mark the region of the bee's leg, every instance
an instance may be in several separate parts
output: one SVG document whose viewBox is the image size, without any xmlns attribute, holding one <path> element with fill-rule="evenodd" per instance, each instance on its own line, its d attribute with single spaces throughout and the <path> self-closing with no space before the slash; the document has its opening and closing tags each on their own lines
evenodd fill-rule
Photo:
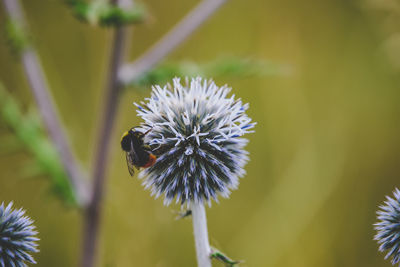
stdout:
<svg viewBox="0 0 400 267">
<path fill-rule="evenodd" d="M 143 132 L 143 136 L 147 135 L 152 129 L 152 127 L 144 133 Z"/>
<path fill-rule="evenodd" d="M 148 151 L 151 151 L 151 147 L 148 145 L 144 145 L 142 146 L 143 148 L 144 149 Z"/>
</svg>

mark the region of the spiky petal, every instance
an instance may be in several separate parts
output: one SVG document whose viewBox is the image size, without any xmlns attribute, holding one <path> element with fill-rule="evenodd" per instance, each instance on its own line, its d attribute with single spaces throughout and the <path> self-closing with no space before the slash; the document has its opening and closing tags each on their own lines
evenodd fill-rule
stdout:
<svg viewBox="0 0 400 267">
<path fill-rule="evenodd" d="M 0 267 L 20 267 L 27 266 L 26 263 L 36 263 L 30 253 L 34 253 L 38 252 L 36 241 L 40 240 L 36 236 L 35 226 L 33 226 L 33 222 L 29 217 L 25 216 L 25 211 L 21 209 L 15 210 L 12 209 L 12 201 L 5 207 L 4 202 L 0 206 Z"/>
<path fill-rule="evenodd" d="M 248 141 L 242 137 L 245 133 L 250 133 L 255 124 L 245 113 L 249 106 L 233 95 L 228 97 L 231 89 L 226 86 L 218 87 L 212 80 L 208 80 L 197 77 L 190 80 L 186 79 L 186 83 L 182 84 L 179 78 L 175 78 L 172 85 L 160 86 L 153 86 L 152 96 L 139 104 L 134 103 L 138 108 L 137 113 L 144 121 L 140 130 L 145 132 L 151 129 L 145 140 L 151 147 L 158 158 L 155 164 L 141 172 L 140 177 L 144 179 L 145 188 L 151 188 L 152 193 L 157 197 L 164 194 L 164 202 L 167 206 L 174 198 L 182 204 L 192 201 L 199 202 L 217 200 L 218 195 L 228 197 L 232 189 L 236 189 L 238 185 L 238 179 L 246 173 L 243 168 L 248 160 L 248 152 L 243 149 Z"/>
<path fill-rule="evenodd" d="M 387 252 L 385 259 L 391 258 L 392 265 L 400 263 L 400 191 L 396 188 L 393 193 L 394 197 L 392 198 L 386 195 L 386 200 L 383 205 L 380 206 L 380 209 L 377 213 L 379 222 L 375 224 L 375 229 L 377 233 L 374 238 L 380 245 L 379 250 L 382 252 Z"/>
</svg>

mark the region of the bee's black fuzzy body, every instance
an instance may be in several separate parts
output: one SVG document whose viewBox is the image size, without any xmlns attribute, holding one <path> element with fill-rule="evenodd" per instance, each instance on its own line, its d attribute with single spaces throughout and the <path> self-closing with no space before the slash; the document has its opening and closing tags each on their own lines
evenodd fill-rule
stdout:
<svg viewBox="0 0 400 267">
<path fill-rule="evenodd" d="M 133 166 L 137 168 L 137 169 L 142 168 L 146 168 L 151 166 L 156 162 L 156 157 L 150 152 L 150 148 L 144 144 L 144 138 L 146 134 L 135 130 L 133 128 L 128 131 L 124 133 L 121 139 L 121 147 L 126 153 L 126 158 L 129 172 L 133 177 L 134 171 Z"/>
</svg>

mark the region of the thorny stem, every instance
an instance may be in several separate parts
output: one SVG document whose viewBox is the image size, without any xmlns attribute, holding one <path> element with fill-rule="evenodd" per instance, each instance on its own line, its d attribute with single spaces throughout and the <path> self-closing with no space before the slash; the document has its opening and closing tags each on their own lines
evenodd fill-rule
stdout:
<svg viewBox="0 0 400 267">
<path fill-rule="evenodd" d="M 198 267 L 211 267 L 211 249 L 209 243 L 208 235 L 207 222 L 205 210 L 203 203 L 193 203 L 191 207 L 192 213 L 193 226 L 195 242 L 196 252 L 197 257 Z"/>
<path fill-rule="evenodd" d="M 119 71 L 118 76 L 120 80 L 123 84 L 127 84 L 133 81 L 149 70 L 157 64 L 170 53 L 191 34 L 211 15 L 223 4 L 228 0 L 203 0 L 179 22 L 179 23 L 138 59 L 134 62 L 126 65 Z"/>
<path fill-rule="evenodd" d="M 70 148 L 67 138 L 57 114 L 57 111 L 54 105 L 46 79 L 38 57 L 33 47 L 28 47 L 22 51 L 21 59 L 26 76 L 42 118 L 49 134 L 60 156 L 61 162 L 74 189 L 79 206 L 85 206 L 88 200 L 87 187 L 79 165 Z M 18 0 L 2 0 L 10 19 L 25 27 L 26 25 L 22 9 Z"/>
</svg>

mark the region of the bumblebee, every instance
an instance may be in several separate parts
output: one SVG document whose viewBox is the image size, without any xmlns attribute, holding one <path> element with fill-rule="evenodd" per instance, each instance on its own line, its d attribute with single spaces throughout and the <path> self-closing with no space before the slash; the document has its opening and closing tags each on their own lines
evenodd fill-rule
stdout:
<svg viewBox="0 0 400 267">
<path fill-rule="evenodd" d="M 145 133 L 139 132 L 133 128 L 123 134 L 121 140 L 121 146 L 122 150 L 126 152 L 126 159 L 129 172 L 132 177 L 134 174 L 134 167 L 137 169 L 142 168 L 146 168 L 151 166 L 155 164 L 157 157 L 150 152 L 150 147 L 144 144 L 144 140 L 143 140 L 145 136 L 151 129 Z"/>
</svg>

